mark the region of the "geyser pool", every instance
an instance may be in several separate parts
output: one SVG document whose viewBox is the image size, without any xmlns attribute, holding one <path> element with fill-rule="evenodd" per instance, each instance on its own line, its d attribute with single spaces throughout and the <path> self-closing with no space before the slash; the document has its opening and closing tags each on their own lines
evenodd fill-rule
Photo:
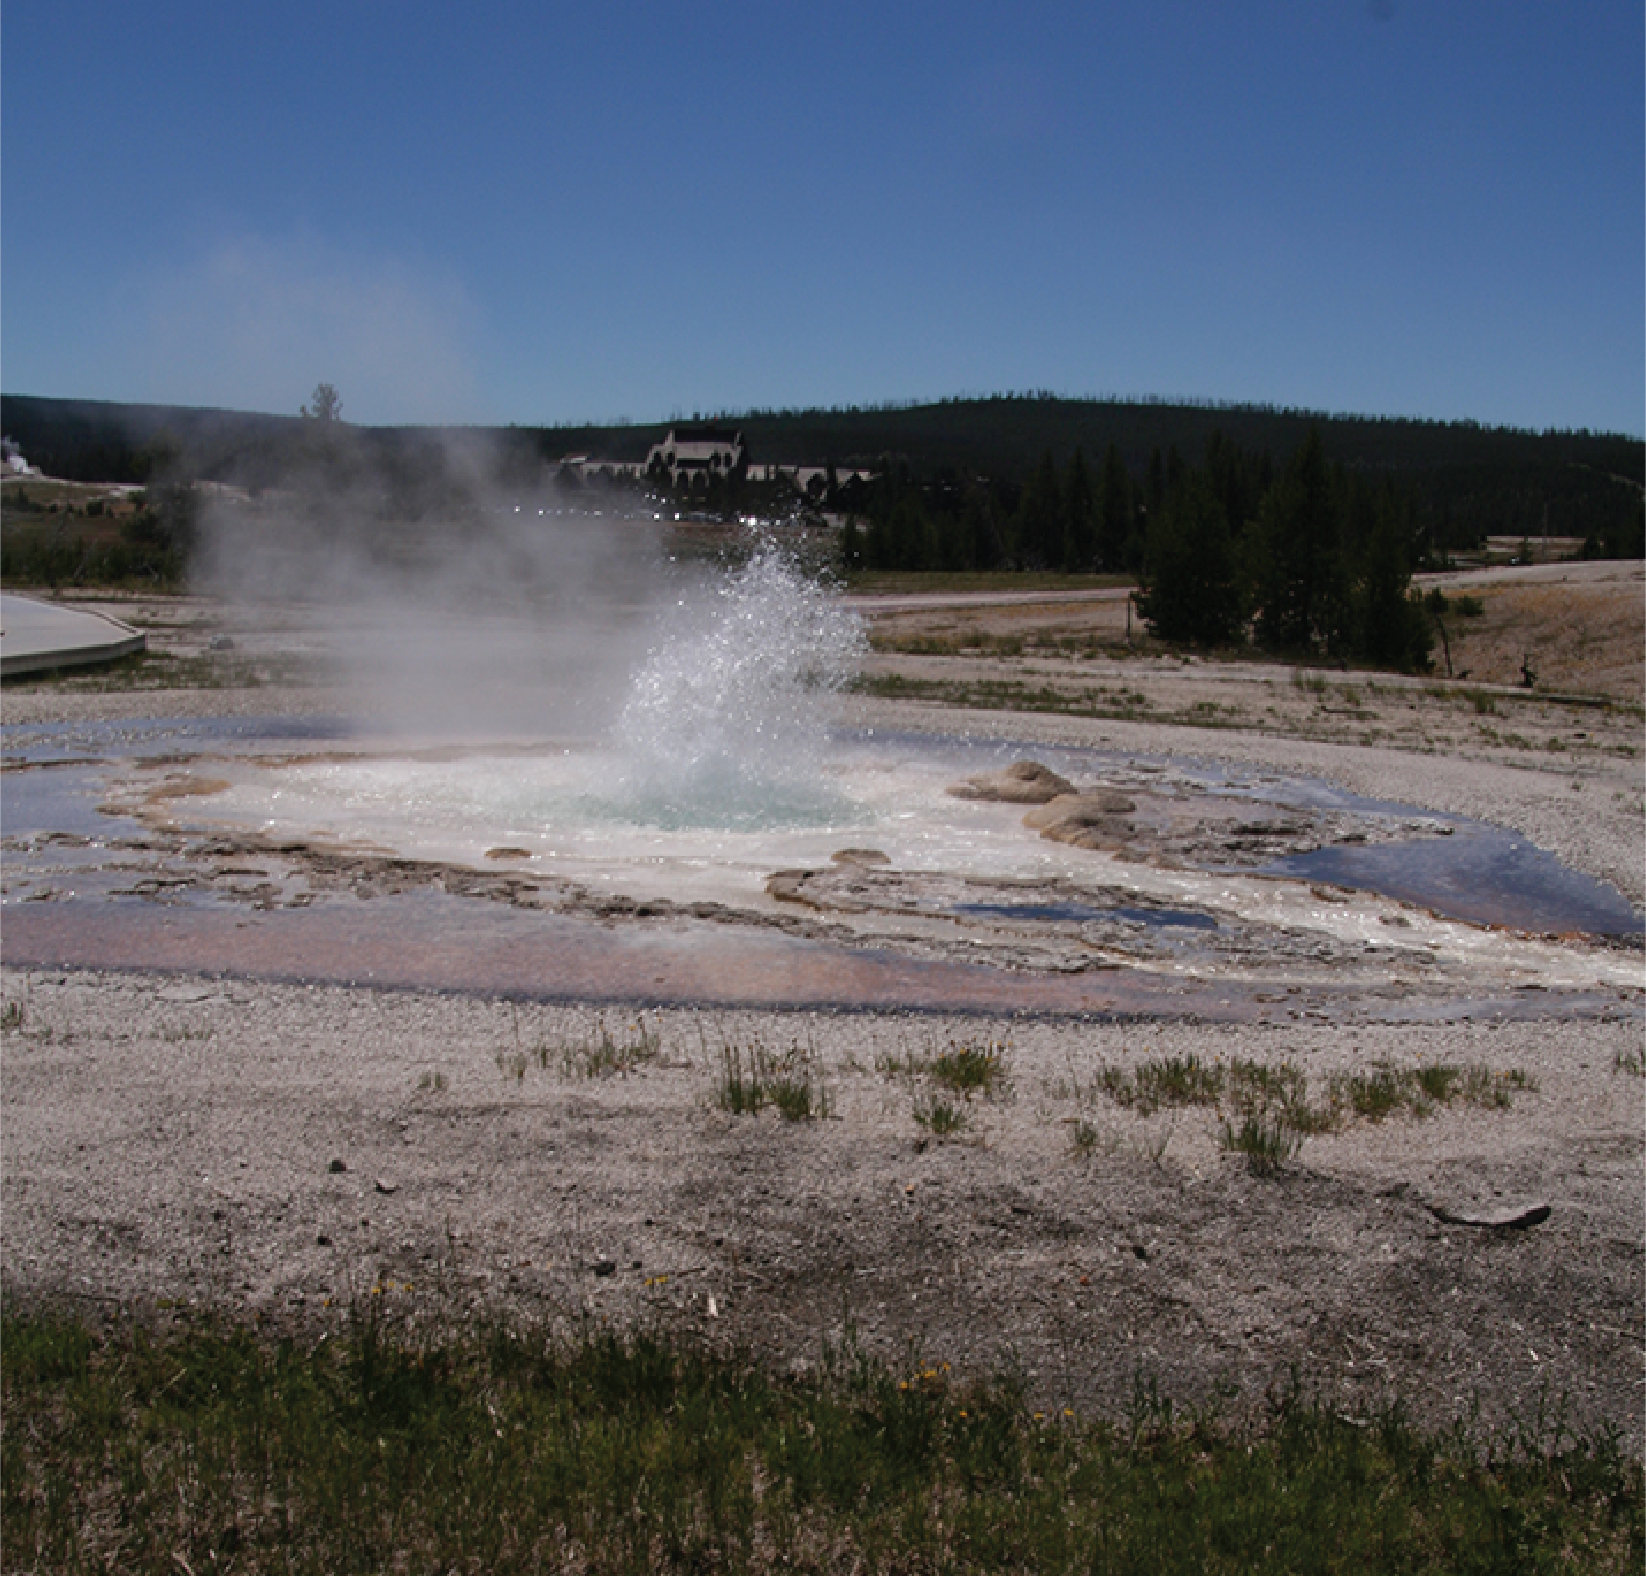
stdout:
<svg viewBox="0 0 1646 1577">
<path fill-rule="evenodd" d="M 275 773 L 236 772 L 212 812 L 269 831 L 300 826 L 303 835 L 326 843 L 375 844 L 436 859 L 477 861 L 503 846 L 550 865 L 569 878 L 609 891 L 643 868 L 659 896 L 734 898 L 759 890 L 772 863 L 828 857 L 845 833 L 865 833 L 905 814 L 891 806 L 883 762 L 867 768 L 844 757 L 828 731 L 833 701 L 851 679 L 867 646 L 861 621 L 778 549 L 767 546 L 731 574 L 683 586 L 658 616 L 653 642 L 631 677 L 626 699 L 603 737 L 572 742 L 383 751 L 283 762 Z"/>
<path fill-rule="evenodd" d="M 1584 989 L 1637 986 L 1638 958 L 1487 932 L 1492 922 L 1541 931 L 1639 932 L 1641 922 L 1616 893 L 1548 859 L 1497 859 L 1501 829 L 1348 795 L 1324 782 L 1191 760 L 839 728 L 840 696 L 865 648 L 858 620 L 775 553 L 761 553 L 739 572 L 679 594 L 664 614 L 611 723 L 599 738 L 536 737 L 485 746 L 288 740 L 278 756 L 228 729 L 220 751 L 203 735 L 185 754 L 124 766 L 107 802 L 193 841 L 206 860 L 245 854 L 192 885 L 165 874 L 149 893 L 172 906 L 231 896 L 242 864 L 270 863 L 262 904 L 299 907 L 335 890 L 336 871 L 361 899 L 443 882 L 442 869 L 506 873 L 526 908 L 570 914 L 672 913 L 781 923 L 847 946 L 1051 973 L 1128 969 L 1167 978 L 1419 989 L 1475 982 Z M 1024 806 L 949 794 L 956 782 L 1031 753 L 1077 785 L 1131 806 L 1118 841 L 1096 849 L 1043 838 L 1023 823 Z M 420 862 L 421 875 L 379 880 L 369 870 L 382 857 Z M 8 892 L 7 903 L 58 895 L 49 875 Z M 303 892 L 302 850 L 318 852 L 320 887 Z M 1485 890 L 1469 875 L 1486 867 L 1522 881 Z M 476 891 L 461 873 L 447 890 Z"/>
</svg>

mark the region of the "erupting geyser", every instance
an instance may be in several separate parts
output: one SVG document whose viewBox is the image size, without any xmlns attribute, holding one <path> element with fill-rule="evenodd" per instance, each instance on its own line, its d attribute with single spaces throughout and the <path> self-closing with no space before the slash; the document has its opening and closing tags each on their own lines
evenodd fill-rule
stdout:
<svg viewBox="0 0 1646 1577">
<path fill-rule="evenodd" d="M 823 786 L 829 701 L 851 678 L 867 645 L 860 620 L 770 545 L 704 595 L 680 598 L 664 622 L 660 639 L 638 669 L 611 738 L 618 755 L 618 806 L 635 820 L 662 827 L 771 828 L 837 820 L 847 807 Z"/>
</svg>

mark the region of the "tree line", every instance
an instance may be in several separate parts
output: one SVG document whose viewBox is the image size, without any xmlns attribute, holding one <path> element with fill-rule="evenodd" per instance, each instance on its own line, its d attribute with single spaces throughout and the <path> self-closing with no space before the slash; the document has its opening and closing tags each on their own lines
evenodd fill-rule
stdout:
<svg viewBox="0 0 1646 1577">
<path fill-rule="evenodd" d="M 1056 570 L 1136 577 L 1138 610 L 1155 634 L 1168 641 L 1211 647 L 1251 642 L 1266 650 L 1365 662 L 1405 670 L 1425 668 L 1432 641 L 1430 618 L 1411 590 L 1412 570 L 1436 562 L 1436 552 L 1409 491 L 1328 462 L 1320 434 L 1313 430 L 1285 464 L 1214 435 L 1199 464 L 1187 464 L 1175 450 L 1153 453 L 1142 477 L 1133 477 L 1115 445 L 1093 466 L 1080 448 L 1060 466 L 1049 451 L 1019 488 L 947 471 L 925 486 L 897 468 L 870 484 L 841 533 L 841 562 L 848 570 Z"/>
<path fill-rule="evenodd" d="M 1140 577 L 1158 629 L 1188 631 L 1177 638 L 1216 642 L 1231 627 L 1265 641 L 1351 654 L 1373 643 L 1367 597 L 1393 573 L 1375 563 L 1436 568 L 1494 535 L 1577 537 L 1590 557 L 1646 556 L 1646 445 L 1628 435 L 1500 429 L 1469 423 L 1344 416 L 1322 417 L 1266 407 L 1021 395 L 823 411 L 752 412 L 733 417 L 757 462 L 831 466 L 829 481 L 803 500 L 738 479 L 688 507 L 725 515 L 823 509 L 848 521 L 843 549 L 848 565 L 891 568 L 1091 570 Z M 0 427 L 48 474 L 70 479 L 171 485 L 206 479 L 257 491 L 293 486 L 314 497 L 346 495 L 389 523 L 460 518 L 471 506 L 477 470 L 490 488 L 542 490 L 571 452 L 639 462 L 666 426 L 470 429 L 369 427 L 342 422 L 335 392 L 296 416 L 0 396 Z M 1274 590 L 1284 537 L 1281 482 L 1306 452 L 1328 480 L 1312 490 L 1329 500 L 1300 592 L 1282 598 Z M 1207 585 L 1185 599 L 1180 583 L 1189 570 Z"/>
<path fill-rule="evenodd" d="M 1085 453 L 1094 472 L 1104 468 L 1111 447 L 1141 486 L 1158 454 L 1202 455 L 1214 436 L 1252 454 L 1292 455 L 1315 430 L 1329 462 L 1368 479 L 1392 478 L 1412 499 L 1415 523 L 1436 552 L 1462 551 L 1489 535 L 1577 537 L 1597 556 L 1640 556 L 1646 548 L 1640 503 L 1646 484 L 1646 445 L 1637 437 L 1580 430 L 1535 432 L 1469 422 L 1311 413 L 1261 405 L 1137 399 L 1069 399 L 1040 393 L 849 408 L 713 413 L 713 419 L 742 428 L 753 460 L 764 463 L 900 470 L 930 486 L 946 472 L 1020 489 L 1034 478 L 1045 454 Z M 212 480 L 250 488 L 276 486 L 290 458 L 308 445 L 303 418 L 172 406 L 144 406 L 0 394 L 0 428 L 50 475 L 89 481 Z M 482 436 L 522 466 L 554 468 L 569 453 L 591 454 L 613 462 L 641 463 L 668 423 L 474 429 L 350 427 L 375 464 L 411 473 L 428 470 L 430 452 Z"/>
</svg>

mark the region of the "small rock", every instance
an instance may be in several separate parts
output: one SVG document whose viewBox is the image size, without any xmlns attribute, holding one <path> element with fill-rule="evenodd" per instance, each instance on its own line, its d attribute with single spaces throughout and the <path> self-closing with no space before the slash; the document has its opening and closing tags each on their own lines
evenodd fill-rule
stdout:
<svg viewBox="0 0 1646 1577">
<path fill-rule="evenodd" d="M 329 1163 L 328 1170 L 329 1174 L 341 1174 L 346 1173 L 348 1169 L 346 1164 L 341 1158 L 335 1158 Z"/>
<path fill-rule="evenodd" d="M 1545 1202 L 1540 1201 L 1521 1205 L 1469 1207 L 1457 1209 L 1436 1205 L 1429 1207 L 1439 1220 L 1450 1224 L 1499 1229 L 1524 1229 L 1547 1220 L 1551 1214 L 1551 1206 Z"/>
<path fill-rule="evenodd" d="M 197 1003 L 209 1001 L 217 997 L 219 993 L 216 986 L 198 984 L 184 984 L 160 988 L 156 993 L 157 999 L 170 1003 Z"/>
<path fill-rule="evenodd" d="M 834 852 L 830 858 L 835 865 L 863 867 L 874 866 L 884 866 L 890 864 L 889 856 L 878 850 L 862 848 L 848 848 Z"/>
<path fill-rule="evenodd" d="M 616 1263 L 608 1258 L 600 1258 L 593 1263 L 592 1268 L 594 1275 L 598 1277 L 609 1277 L 615 1274 L 617 1269 Z"/>
<path fill-rule="evenodd" d="M 786 869 L 774 873 L 767 879 L 766 892 L 775 900 L 793 902 L 815 908 L 822 907 L 804 891 L 805 884 L 816 872 L 804 869 Z"/>
<path fill-rule="evenodd" d="M 946 793 L 956 798 L 1039 805 L 1074 793 L 1073 784 L 1039 762 L 1021 760 L 1000 771 L 978 775 L 946 788 Z"/>
<path fill-rule="evenodd" d="M 374 1187 L 377 1194 L 391 1195 L 397 1192 L 399 1184 L 380 1178 L 375 1180 Z"/>
</svg>

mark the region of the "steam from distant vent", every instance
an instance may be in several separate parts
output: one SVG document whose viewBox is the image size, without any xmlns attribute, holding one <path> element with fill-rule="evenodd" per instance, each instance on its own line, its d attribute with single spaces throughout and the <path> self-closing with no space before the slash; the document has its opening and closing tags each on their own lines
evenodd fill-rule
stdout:
<svg viewBox="0 0 1646 1577">
<path fill-rule="evenodd" d="M 769 545 L 739 570 L 680 599 L 665 619 L 657 643 L 638 668 L 613 733 L 621 764 L 619 788 L 623 813 L 635 820 L 659 826 L 750 828 L 824 823 L 848 813 L 850 807 L 828 788 L 825 770 L 829 702 L 852 678 L 867 647 L 861 620 Z"/>
<path fill-rule="evenodd" d="M 26 477 L 39 475 L 38 469 L 30 465 L 22 453 L 20 447 L 9 437 L 2 437 L 0 441 L 0 472 L 9 477 Z"/>
</svg>

